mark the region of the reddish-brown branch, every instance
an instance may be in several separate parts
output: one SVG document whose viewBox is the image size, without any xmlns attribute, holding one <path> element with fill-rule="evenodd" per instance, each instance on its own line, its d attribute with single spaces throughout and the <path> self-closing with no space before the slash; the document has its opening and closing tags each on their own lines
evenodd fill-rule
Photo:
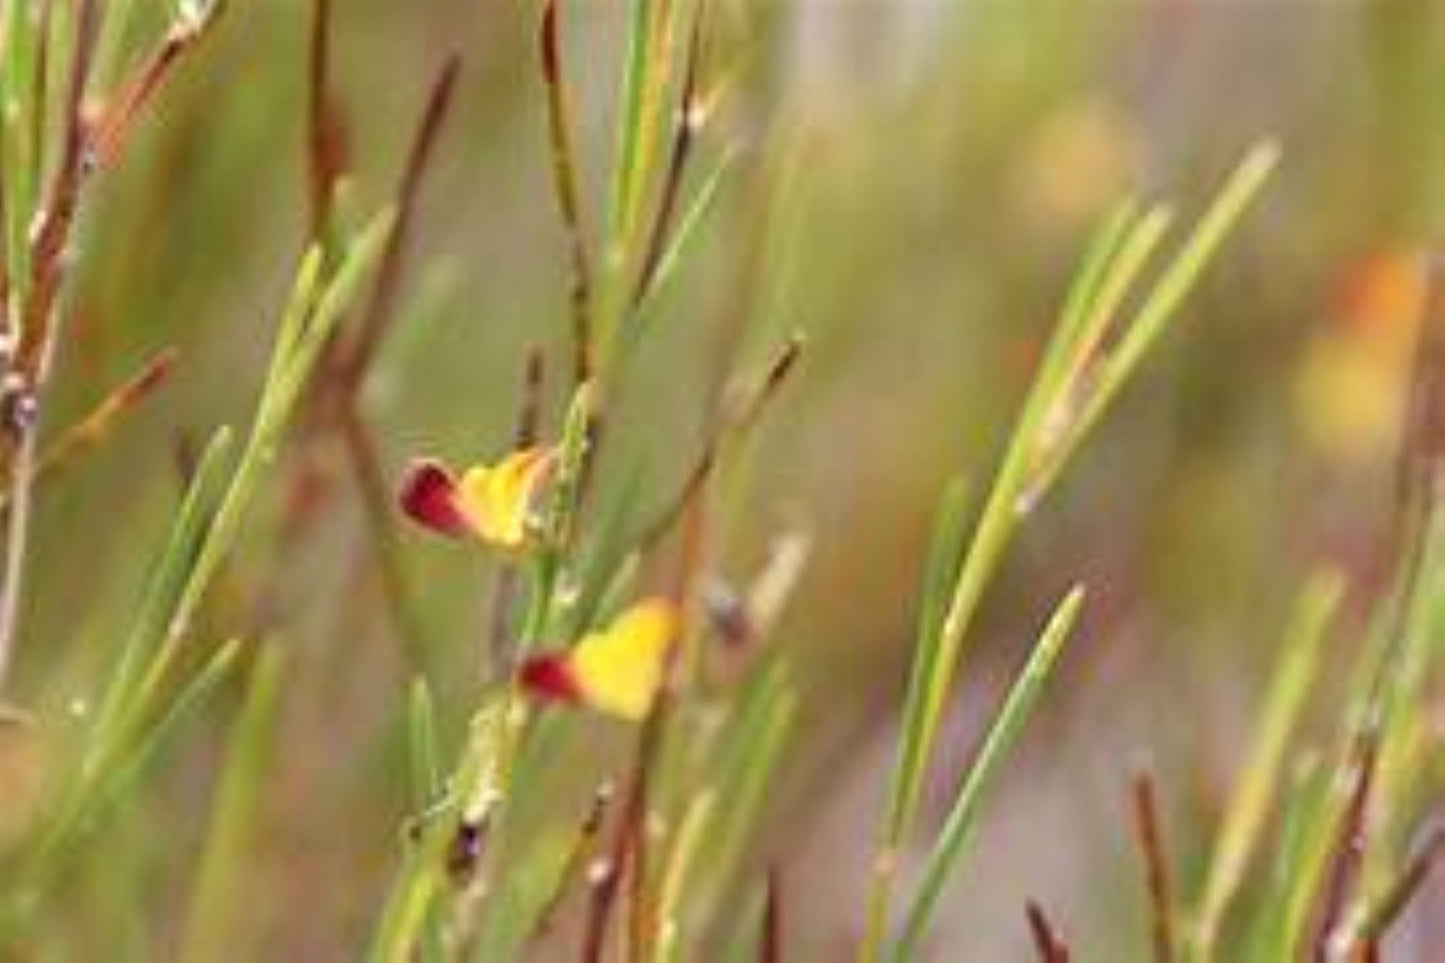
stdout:
<svg viewBox="0 0 1445 963">
<path fill-rule="evenodd" d="M 1071 955 L 1068 945 L 1037 902 L 1031 900 L 1026 903 L 1026 916 L 1039 963 L 1068 963 Z"/>
<path fill-rule="evenodd" d="M 311 237 L 324 243 L 330 237 L 334 186 L 346 167 L 345 125 L 330 86 L 331 46 L 330 42 L 331 0 L 314 0 L 308 49 L 307 112 L 308 190 Z"/>
<path fill-rule="evenodd" d="M 514 433 L 514 446 L 519 449 L 529 447 L 537 443 L 540 434 L 545 384 L 546 368 L 545 353 L 540 347 L 534 346 L 528 350 L 525 360 L 521 393 Z"/>
<path fill-rule="evenodd" d="M 224 3 L 212 3 L 200 19 L 178 21 L 150 55 L 135 77 L 124 85 L 119 93 L 109 100 L 96 124 L 91 150 L 93 163 L 100 169 L 111 167 L 120 154 L 127 134 L 133 129 L 136 118 L 183 56 L 203 38 L 217 20 Z"/>
<path fill-rule="evenodd" d="M 1168 863 L 1157 806 L 1153 778 L 1148 772 L 1141 772 L 1135 776 L 1132 787 L 1134 823 L 1140 851 L 1144 862 L 1145 878 L 1151 913 L 1151 936 L 1155 963 L 1170 963 L 1174 958 L 1175 935 L 1173 920 L 1173 902 Z"/>
<path fill-rule="evenodd" d="M 694 16 L 681 93 L 676 113 L 672 143 L 659 201 L 649 233 L 645 255 L 633 294 L 633 305 L 641 304 L 649 292 L 668 242 L 689 159 L 697 136 L 706 118 L 697 101 L 696 87 L 701 57 L 701 42 L 705 5 L 701 2 Z"/>
<path fill-rule="evenodd" d="M 54 347 L 54 313 L 65 266 L 64 250 L 69 238 L 85 171 L 84 161 L 86 132 L 81 108 L 92 59 L 98 21 L 96 0 L 79 0 L 74 47 L 65 105 L 62 152 L 31 245 L 31 282 L 22 308 L 14 358 L 3 387 L 3 422 L 0 426 L 8 478 L 9 511 L 6 518 L 3 579 L 0 583 L 0 681 L 8 668 L 14 647 L 23 589 L 42 388 Z"/>
<path fill-rule="evenodd" d="M 607 814 L 613 798 L 614 788 L 611 782 L 603 782 L 595 792 L 590 807 L 578 827 L 577 834 L 553 891 L 538 914 L 530 938 L 534 942 L 544 937 L 553 930 L 557 913 L 576 880 L 582 877 L 595 857 Z"/>
<path fill-rule="evenodd" d="M 344 388 L 354 391 L 364 376 L 385 334 L 388 323 L 393 314 L 406 254 L 412 233 L 420 189 L 434 153 L 434 148 L 452 100 L 461 65 L 460 55 L 453 54 L 446 60 L 431 86 L 421 118 L 416 129 L 396 193 L 396 219 L 379 261 L 369 297 L 362 309 L 345 361 Z"/>
<path fill-rule="evenodd" d="M 417 620 L 413 618 L 409 595 L 392 524 L 392 497 L 373 439 L 360 415 L 352 407 L 344 407 L 340 417 L 342 439 L 362 501 L 370 532 L 374 556 L 394 626 L 408 643 L 408 651 L 417 664 L 422 664 L 425 646 Z"/>
<path fill-rule="evenodd" d="M 167 348 L 149 360 L 133 375 L 106 395 L 90 412 L 62 432 L 60 436 L 44 450 L 37 461 L 35 476 L 37 481 L 65 465 L 72 459 L 97 446 L 110 436 L 119 421 L 156 392 L 168 379 L 177 357 L 175 349 Z"/>
<path fill-rule="evenodd" d="M 43 370 L 49 350 L 56 301 L 65 269 L 64 250 L 69 238 L 87 168 L 87 129 L 83 111 L 84 94 L 93 56 L 98 20 L 96 0 L 79 0 L 74 47 L 64 104 L 61 151 L 31 243 L 31 281 L 22 314 L 14 369 L 23 377 L 28 391 L 35 391 L 45 375 Z"/>
<path fill-rule="evenodd" d="M 761 939 L 759 954 L 759 963 L 781 963 L 783 958 L 782 947 L 782 905 L 780 871 L 775 864 L 770 866 L 767 875 Z"/>
<path fill-rule="evenodd" d="M 629 871 L 629 862 L 641 837 L 642 829 L 640 825 L 643 802 L 639 782 L 645 782 L 645 776 L 640 775 L 645 768 L 640 761 L 629 789 L 608 855 L 593 866 L 592 894 L 587 913 L 581 959 L 586 963 L 603 963 L 612 913 L 623 876 Z"/>
<path fill-rule="evenodd" d="M 652 773 L 660 745 L 664 717 L 663 700 L 659 700 L 641 729 L 633 771 L 611 846 L 593 886 L 593 896 L 587 917 L 582 959 L 587 963 L 600 963 L 604 958 L 612 914 L 623 879 L 630 871 L 634 880 L 633 896 L 635 901 L 646 878 L 646 822 Z M 632 937 L 636 947 L 638 935 L 634 929 Z M 640 907 L 634 906 L 634 915 Z"/>
<path fill-rule="evenodd" d="M 562 67 L 560 26 L 556 0 L 544 0 L 538 34 L 539 57 L 546 95 L 548 133 L 553 189 L 567 239 L 571 269 L 570 290 L 573 349 L 573 374 L 575 385 L 589 381 L 594 365 L 594 346 L 592 342 L 592 305 L 593 271 L 582 207 L 575 145 L 572 134 L 571 108 Z"/>
<path fill-rule="evenodd" d="M 750 430 L 761 415 L 770 399 L 774 397 L 796 365 L 801 356 L 803 344 L 801 338 L 794 336 L 784 343 L 768 364 L 761 379 L 746 392 L 726 403 L 714 429 L 690 470 L 677 494 L 662 512 L 644 529 L 639 541 L 644 550 L 653 546 L 669 532 L 710 475 L 726 437 L 730 432 Z"/>
<path fill-rule="evenodd" d="M 511 660 L 512 614 L 519 583 L 517 572 L 513 566 L 499 566 L 494 576 L 489 606 L 490 618 L 487 649 L 494 671 L 504 673 Z M 515 448 L 521 449 L 535 444 L 539 433 L 545 374 L 545 357 L 541 349 L 535 347 L 528 352 L 524 369 L 521 392 L 514 435 Z"/>
<path fill-rule="evenodd" d="M 648 941 L 656 935 L 656 913 L 648 886 L 648 858 L 646 824 L 649 814 L 651 785 L 670 714 L 674 692 L 669 684 L 663 684 L 639 734 L 633 771 L 611 850 L 596 881 L 587 920 L 583 956 L 584 963 L 600 963 L 604 954 L 612 911 L 624 876 L 631 872 L 629 937 L 633 954 L 644 959 Z M 686 613 L 680 601 L 687 597 L 686 581 L 696 567 L 696 546 L 701 540 L 700 511 L 693 511 L 697 522 L 688 527 L 693 534 L 684 550 L 674 600 L 681 612 Z M 673 643 L 666 673 L 671 677 L 679 647 Z M 686 633 L 685 627 L 679 625 L 674 643 Z"/>
<path fill-rule="evenodd" d="M 1368 721 L 1356 738 L 1351 753 L 1351 791 L 1334 847 L 1313 945 L 1313 958 L 1322 961 L 1329 958 L 1330 945 L 1353 892 L 1363 861 L 1368 838 L 1368 814 L 1379 747 L 1379 733 L 1377 720 Z"/>
<path fill-rule="evenodd" d="M 1378 945 L 1409 905 L 1445 852 L 1445 826 L 1436 825 L 1428 834 L 1425 841 L 1408 860 L 1401 873 L 1387 889 L 1361 927 L 1360 943 L 1367 954 L 1372 947 L 1378 952 Z"/>
</svg>

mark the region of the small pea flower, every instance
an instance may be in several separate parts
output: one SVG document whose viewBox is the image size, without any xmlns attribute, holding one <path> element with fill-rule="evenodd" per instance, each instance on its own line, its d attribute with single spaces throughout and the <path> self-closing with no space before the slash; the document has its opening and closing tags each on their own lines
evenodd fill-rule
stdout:
<svg viewBox="0 0 1445 963">
<path fill-rule="evenodd" d="M 582 705 L 602 713 L 635 722 L 647 717 L 662 683 L 671 646 L 677 631 L 678 617 L 674 604 L 660 597 L 638 602 L 617 616 L 607 627 L 582 637 L 570 650 L 543 653 L 523 661 L 517 679 L 525 691 L 539 699 Z"/>
<path fill-rule="evenodd" d="M 537 502 L 552 473 L 555 458 L 552 449 L 531 446 L 511 453 L 494 465 L 476 465 L 466 470 L 459 479 L 443 464 L 433 459 L 418 459 L 408 469 L 398 500 L 404 513 L 415 522 L 432 531 L 453 538 L 473 537 L 504 550 L 520 550 L 532 538 Z"/>
</svg>

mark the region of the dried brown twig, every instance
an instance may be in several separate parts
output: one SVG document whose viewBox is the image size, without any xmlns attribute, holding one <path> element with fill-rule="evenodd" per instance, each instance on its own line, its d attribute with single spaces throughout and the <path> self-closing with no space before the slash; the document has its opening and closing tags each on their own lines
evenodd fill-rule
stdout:
<svg viewBox="0 0 1445 963">
<path fill-rule="evenodd" d="M 1031 900 L 1026 903 L 1026 914 L 1033 943 L 1040 963 L 1067 963 L 1070 959 L 1070 951 L 1068 945 L 1047 916 L 1039 903 Z"/>
<path fill-rule="evenodd" d="M 1141 772 L 1134 777 L 1132 792 L 1135 828 L 1144 862 L 1146 883 L 1151 911 L 1151 937 L 1155 963 L 1170 963 L 1174 959 L 1175 933 L 1173 918 L 1173 902 L 1168 863 L 1157 805 L 1153 777 L 1147 772 Z"/>
<path fill-rule="evenodd" d="M 5 568 L 0 588 L 0 681 L 4 678 L 12 656 L 24 582 L 42 390 L 54 348 L 54 314 L 65 267 L 64 253 L 78 206 L 85 173 L 86 133 L 82 105 L 98 28 L 98 12 L 95 0 L 81 0 L 76 16 L 76 31 L 62 125 L 62 151 L 31 240 L 29 281 L 14 334 L 14 353 L 0 387 L 4 459 L 8 470 L 9 510 L 5 538 Z"/>
<path fill-rule="evenodd" d="M 452 54 L 445 61 L 432 82 L 421 117 L 413 137 L 407 160 L 395 193 L 397 213 L 395 225 L 386 242 L 368 298 L 359 315 L 343 366 L 342 389 L 353 395 L 373 360 L 394 315 L 400 280 L 413 231 L 420 191 L 433 157 L 436 143 L 452 101 L 461 66 L 460 55 Z"/>
<path fill-rule="evenodd" d="M 57 439 L 42 450 L 36 462 L 33 481 L 39 482 L 68 465 L 76 458 L 93 449 L 110 437 L 122 419 L 129 414 L 167 382 L 179 354 L 172 348 L 167 348 L 149 360 L 134 374 L 103 397 L 98 404 L 79 420 L 64 430 Z"/>
<path fill-rule="evenodd" d="M 1 394 L 0 451 L 8 476 L 4 574 L 0 586 L 0 681 L 4 678 L 12 653 L 22 593 L 34 483 L 43 465 L 37 461 L 37 434 L 45 388 L 56 347 L 60 296 L 69 263 L 68 251 L 86 185 L 93 174 L 116 163 L 131 129 L 177 63 L 209 32 L 224 4 L 212 3 L 197 16 L 177 22 L 135 77 L 107 99 L 93 124 L 86 116 L 85 104 L 102 16 L 97 0 L 76 0 L 72 47 L 59 127 L 60 146 L 54 169 L 34 221 L 29 248 L 29 271 L 16 317 L 6 319 L 11 342 Z M 31 105 L 35 143 L 40 144 L 47 97 L 43 81 L 50 55 L 48 29 L 44 29 L 37 64 L 36 102 Z M 144 376 L 115 402 L 123 409 L 149 390 L 152 378 Z M 121 409 L 112 407 L 96 413 L 100 420 L 81 425 L 80 445 Z M 42 29 L 49 23 L 50 4 L 42 7 Z"/>
<path fill-rule="evenodd" d="M 562 41 L 556 0 L 544 0 L 538 36 L 540 62 L 546 94 L 548 131 L 553 189 L 567 239 L 571 271 L 570 290 L 572 324 L 574 385 L 580 385 L 590 379 L 595 365 L 592 340 L 592 307 L 593 269 L 582 208 L 576 151 L 572 133 L 571 109 L 561 59 Z"/>
<path fill-rule="evenodd" d="M 776 864 L 769 867 L 765 880 L 766 886 L 763 917 L 762 938 L 759 953 L 759 963 L 781 963 L 783 958 L 781 874 Z"/>
<path fill-rule="evenodd" d="M 89 161 L 101 170 L 113 165 L 120 155 L 126 137 L 133 128 L 136 118 L 184 55 L 207 35 L 225 6 L 224 0 L 218 0 L 205 7 L 199 15 L 177 20 L 158 46 L 153 50 L 135 77 L 124 85 L 121 91 L 109 101 L 96 124 Z"/>
</svg>

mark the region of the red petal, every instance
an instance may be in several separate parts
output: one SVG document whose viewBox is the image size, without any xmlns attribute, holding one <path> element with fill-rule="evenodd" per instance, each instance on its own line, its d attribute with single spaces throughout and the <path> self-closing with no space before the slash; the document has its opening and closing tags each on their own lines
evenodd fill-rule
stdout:
<svg viewBox="0 0 1445 963">
<path fill-rule="evenodd" d="M 575 676 L 564 655 L 545 654 L 525 659 L 518 672 L 518 680 L 522 687 L 535 697 L 545 701 L 555 701 L 574 702 L 579 700 L 582 694 Z"/>
<path fill-rule="evenodd" d="M 456 480 L 444 466 L 435 460 L 423 459 L 415 461 L 409 466 L 398 496 L 399 507 L 413 521 L 435 532 L 452 537 L 462 537 L 470 531 L 469 523 L 458 505 L 456 495 Z"/>
</svg>

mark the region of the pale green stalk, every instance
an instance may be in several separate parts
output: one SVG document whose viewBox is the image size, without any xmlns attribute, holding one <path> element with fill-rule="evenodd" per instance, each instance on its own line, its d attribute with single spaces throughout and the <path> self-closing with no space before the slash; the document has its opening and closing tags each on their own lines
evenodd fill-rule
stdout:
<svg viewBox="0 0 1445 963">
<path fill-rule="evenodd" d="M 1343 585 L 1337 572 L 1325 572 L 1313 577 L 1301 594 L 1287 632 L 1283 649 L 1237 784 L 1226 809 L 1211 858 L 1194 927 L 1191 955 L 1200 961 L 1213 959 L 1217 938 L 1229 904 L 1243 880 L 1270 814 L 1289 742 L 1319 671 L 1327 630 L 1342 597 Z"/>
<path fill-rule="evenodd" d="M 977 831 L 984 794 L 1012 750 L 1077 619 L 1083 602 L 1083 589 L 1076 587 L 1063 599 L 1047 623 L 1024 668 L 1012 686 L 960 788 L 934 846 L 924 864 L 918 890 L 905 917 L 901 935 L 891 955 L 894 960 L 915 959 L 948 882 Z"/>
<path fill-rule="evenodd" d="M 1062 468 L 1142 359 L 1274 165 L 1276 150 L 1269 144 L 1252 150 L 1225 184 L 1178 255 L 1168 265 L 1131 321 L 1124 326 L 1112 348 L 1100 351 L 1103 334 L 1113 324 L 1110 314 L 1126 301 L 1124 294 L 1158 243 L 1168 220 L 1163 208 L 1155 208 L 1136 221 L 1132 205 L 1118 207 L 1098 232 L 1072 285 L 1059 322 L 1029 392 L 955 580 L 936 640 L 921 644 L 915 657 L 927 663 L 911 680 L 898 765 L 894 771 L 885 831 L 871 885 L 862 959 L 877 960 L 885 940 L 898 847 L 907 834 L 937 737 L 943 709 L 959 668 L 968 629 L 1001 558 L 1021 522 L 1053 484 Z"/>
<path fill-rule="evenodd" d="M 274 644 L 262 644 L 254 661 L 245 700 L 232 730 L 215 795 L 208 834 L 201 857 L 187 917 L 184 958 L 191 960 L 215 959 L 236 952 L 232 939 L 233 916 L 244 888 L 248 851 L 255 836 L 257 817 L 267 785 L 265 775 L 270 762 L 279 713 L 286 660 L 284 650 Z"/>
</svg>

